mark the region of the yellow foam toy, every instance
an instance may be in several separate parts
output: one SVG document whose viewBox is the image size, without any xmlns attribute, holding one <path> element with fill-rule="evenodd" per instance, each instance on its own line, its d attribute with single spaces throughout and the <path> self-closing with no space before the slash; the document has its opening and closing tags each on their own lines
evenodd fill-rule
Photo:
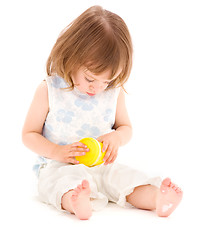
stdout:
<svg viewBox="0 0 201 240">
<path fill-rule="evenodd" d="M 84 138 L 80 140 L 80 141 L 88 147 L 90 151 L 88 152 L 86 152 L 86 154 L 82 156 L 76 156 L 76 160 L 79 161 L 80 164 L 83 164 L 90 167 L 102 164 L 103 163 L 103 159 L 105 155 L 105 152 L 102 152 L 102 148 L 103 144 L 95 139 L 90 137 L 86 138 Z"/>
</svg>

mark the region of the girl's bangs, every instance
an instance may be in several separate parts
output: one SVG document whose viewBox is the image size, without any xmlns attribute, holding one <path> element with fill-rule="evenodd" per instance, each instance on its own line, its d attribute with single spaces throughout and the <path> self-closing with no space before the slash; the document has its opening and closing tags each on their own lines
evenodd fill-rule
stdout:
<svg viewBox="0 0 201 240">
<path fill-rule="evenodd" d="M 82 65 L 84 65 L 88 70 L 96 75 L 100 74 L 108 70 L 112 72 L 111 73 L 110 79 L 114 79 L 113 78 L 117 73 L 122 66 L 121 62 L 120 61 L 120 54 L 118 49 L 114 46 L 109 49 L 108 48 L 104 46 L 101 46 L 97 49 L 90 49 L 88 53 L 87 52 L 87 56 L 81 64 Z"/>
</svg>

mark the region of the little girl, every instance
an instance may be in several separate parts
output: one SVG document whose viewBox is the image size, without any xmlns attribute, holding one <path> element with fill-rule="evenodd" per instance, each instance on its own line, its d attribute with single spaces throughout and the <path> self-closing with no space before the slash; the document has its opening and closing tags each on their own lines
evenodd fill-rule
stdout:
<svg viewBox="0 0 201 240">
<path fill-rule="evenodd" d="M 151 178 L 138 171 L 117 163 L 116 159 L 119 147 L 126 144 L 131 138 L 132 128 L 126 108 L 124 96 L 124 85 L 130 74 L 132 63 L 132 43 L 128 29 L 124 21 L 117 15 L 98 6 L 94 6 L 88 9 L 76 19 L 61 33 L 52 50 L 47 62 L 47 78 L 38 86 L 23 127 L 22 138 L 25 145 L 39 155 L 38 163 L 35 167 L 38 173 L 38 185 L 39 195 L 42 201 L 53 206 L 62 211 L 67 211 L 74 214 L 80 219 L 89 219 L 93 210 L 98 210 L 107 205 L 108 201 L 112 201 L 123 207 L 129 206 L 149 210 L 156 210 L 157 216 L 167 217 L 175 210 L 182 198 L 182 192 L 168 177 L 162 181 L 159 177 Z M 88 151 L 87 146 L 78 141 L 85 137 L 92 137 L 103 143 L 102 152 L 106 151 L 103 164 L 95 167 L 88 167 L 78 162 L 74 157 L 84 155 Z"/>
</svg>

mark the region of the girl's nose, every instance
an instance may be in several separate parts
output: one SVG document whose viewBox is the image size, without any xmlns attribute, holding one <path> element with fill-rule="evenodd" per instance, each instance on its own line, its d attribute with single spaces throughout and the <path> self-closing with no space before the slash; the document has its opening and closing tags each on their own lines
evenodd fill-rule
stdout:
<svg viewBox="0 0 201 240">
<path fill-rule="evenodd" d="M 90 85 L 89 88 L 91 90 L 95 90 L 94 86 L 92 85 Z"/>
<path fill-rule="evenodd" d="M 91 82 L 90 89 L 90 90 L 95 91 L 96 91 L 100 88 L 100 84 L 97 82 L 93 82 L 92 84 Z"/>
<path fill-rule="evenodd" d="M 94 82 L 90 85 L 91 89 L 97 90 L 101 88 L 102 87 L 102 83 L 101 83 L 97 81 Z"/>
</svg>

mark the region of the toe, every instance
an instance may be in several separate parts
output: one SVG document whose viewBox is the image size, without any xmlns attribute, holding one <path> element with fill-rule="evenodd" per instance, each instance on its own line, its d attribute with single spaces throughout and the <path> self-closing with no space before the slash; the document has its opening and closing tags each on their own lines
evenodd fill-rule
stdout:
<svg viewBox="0 0 201 240">
<path fill-rule="evenodd" d="M 177 190 L 177 194 L 182 198 L 183 194 L 183 192 L 179 187 L 179 190 Z"/>
<path fill-rule="evenodd" d="M 182 190 L 178 187 L 176 190 L 177 193 L 180 193 L 181 191 Z"/>
<path fill-rule="evenodd" d="M 82 183 L 82 187 L 85 189 L 89 187 L 89 184 L 87 180 L 83 180 Z"/>
<path fill-rule="evenodd" d="M 169 186 L 170 186 L 171 182 L 171 179 L 170 178 L 166 178 L 162 181 L 162 185 Z"/>
<path fill-rule="evenodd" d="M 81 192 L 81 189 L 78 185 L 78 187 L 73 190 L 78 194 Z"/>
<path fill-rule="evenodd" d="M 178 187 L 177 185 L 173 185 L 172 189 L 173 187 L 173 191 L 174 189 L 175 191 L 179 188 Z"/>
<path fill-rule="evenodd" d="M 174 189 L 175 185 L 175 184 L 171 182 L 169 186 L 170 188 Z"/>
<path fill-rule="evenodd" d="M 82 189 L 82 185 L 81 184 L 77 186 L 77 189 L 81 190 Z"/>
<path fill-rule="evenodd" d="M 162 193 L 166 193 L 168 189 L 170 184 L 171 184 L 171 182 L 170 178 L 167 178 L 162 181 L 160 189 Z"/>
</svg>

